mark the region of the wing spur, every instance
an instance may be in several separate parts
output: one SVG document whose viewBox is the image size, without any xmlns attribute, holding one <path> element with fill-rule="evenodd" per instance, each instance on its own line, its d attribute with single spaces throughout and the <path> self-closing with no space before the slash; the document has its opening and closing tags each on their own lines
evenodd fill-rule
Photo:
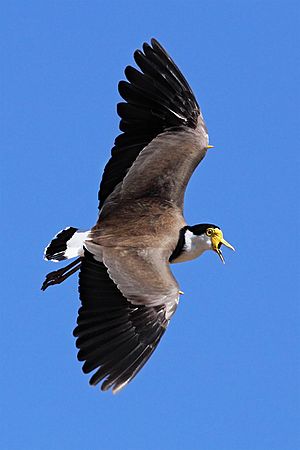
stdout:
<svg viewBox="0 0 300 450">
<path fill-rule="evenodd" d="M 168 54 L 156 40 L 152 38 L 151 45 L 143 43 L 143 51 L 137 50 L 134 54 L 135 61 L 141 72 L 128 65 L 125 70 L 125 74 L 128 81 L 120 81 L 119 86 L 119 92 L 125 101 L 118 104 L 117 110 L 121 119 L 119 127 L 122 132 L 116 139 L 111 154 L 111 158 L 105 167 L 98 196 L 99 200 L 99 209 L 101 209 L 106 199 L 113 191 L 117 184 L 121 182 L 141 151 L 159 134 L 172 127 L 183 127 L 196 128 L 200 114 L 199 106 L 189 85 L 180 71 Z"/>
<path fill-rule="evenodd" d="M 157 346 L 170 320 L 166 318 L 166 309 L 165 305 L 152 306 L 136 305 L 131 304 L 120 292 L 110 277 L 104 264 L 95 260 L 91 254 L 86 250 L 84 259 L 81 266 L 79 281 L 79 291 L 82 305 L 79 311 L 78 324 L 74 331 L 74 336 L 77 337 L 76 344 L 79 350 L 78 355 L 79 361 L 84 361 L 83 372 L 88 373 L 95 371 L 90 380 L 90 385 L 96 385 L 103 379 L 101 389 L 105 391 L 111 388 L 114 393 L 121 389 L 133 379 L 149 358 Z"/>
</svg>

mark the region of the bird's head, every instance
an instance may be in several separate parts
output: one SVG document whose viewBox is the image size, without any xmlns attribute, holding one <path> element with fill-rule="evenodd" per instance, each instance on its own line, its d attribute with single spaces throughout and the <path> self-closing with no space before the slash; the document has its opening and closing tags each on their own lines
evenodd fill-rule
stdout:
<svg viewBox="0 0 300 450">
<path fill-rule="evenodd" d="M 188 226 L 188 225 L 181 229 L 179 237 L 178 243 L 170 258 L 170 262 L 175 263 L 182 262 L 194 259 L 198 257 L 207 250 L 212 250 L 217 253 L 223 263 L 225 262 L 221 248 L 222 244 L 223 245 L 233 250 L 235 250 L 233 246 L 226 241 L 221 230 L 218 226 L 211 224 L 197 224 L 199 225 Z"/>
<path fill-rule="evenodd" d="M 223 245 L 229 248 L 234 251 L 235 251 L 234 247 L 228 242 L 224 239 L 223 234 L 220 228 L 216 226 L 208 226 L 205 231 L 205 233 L 211 245 L 211 249 L 217 253 L 223 263 L 225 263 L 225 262 L 222 251 L 221 250 L 221 246 Z"/>
<path fill-rule="evenodd" d="M 201 254 L 207 250 L 212 250 L 217 253 L 223 263 L 225 262 L 221 249 L 222 244 L 223 245 L 233 250 L 235 248 L 224 239 L 222 231 L 218 226 L 211 224 L 197 224 L 199 225 L 187 226 L 181 229 L 178 243 L 170 258 L 170 262 L 175 263 L 182 262 L 194 259 L 201 255 Z"/>
</svg>

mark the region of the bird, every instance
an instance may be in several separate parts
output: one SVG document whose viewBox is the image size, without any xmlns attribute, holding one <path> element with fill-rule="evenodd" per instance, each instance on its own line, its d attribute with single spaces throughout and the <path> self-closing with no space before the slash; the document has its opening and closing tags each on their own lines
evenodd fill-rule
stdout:
<svg viewBox="0 0 300 450">
<path fill-rule="evenodd" d="M 87 232 L 74 227 L 68 227 L 59 232 L 45 249 L 44 258 L 49 261 L 58 262 L 75 258 L 69 265 L 47 274 L 41 290 L 60 283 L 79 270 L 79 295 L 81 303 L 78 313 L 77 325 L 73 332 L 78 350 L 78 360 L 83 363 L 82 369 L 85 374 L 92 373 L 89 383 L 96 387 L 101 381 L 101 390 L 115 393 L 121 390 L 136 376 L 155 350 L 177 308 L 182 292 L 170 268 L 171 264 L 189 261 L 198 257 L 208 250 L 215 252 L 224 263 L 222 245 L 234 250 L 233 246 L 226 241 L 219 226 L 209 223 L 190 225 L 186 223 L 183 213 L 185 190 L 192 174 L 210 148 L 208 133 L 201 110 L 191 88 L 180 70 L 161 44 L 154 38 L 133 53 L 136 67 L 128 65 L 125 70 L 126 80 L 119 81 L 118 90 L 123 101 L 117 104 L 120 134 L 116 137 L 109 161 L 105 166 L 98 194 L 99 208 L 97 223 Z"/>
</svg>

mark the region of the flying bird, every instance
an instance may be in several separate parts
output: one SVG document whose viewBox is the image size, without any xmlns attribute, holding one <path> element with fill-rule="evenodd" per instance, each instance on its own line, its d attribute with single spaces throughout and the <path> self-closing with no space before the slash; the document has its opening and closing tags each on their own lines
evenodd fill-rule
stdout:
<svg viewBox="0 0 300 450">
<path fill-rule="evenodd" d="M 115 140 L 110 159 L 105 167 L 99 191 L 99 215 L 96 225 L 88 231 L 82 231 L 72 226 L 59 232 L 45 249 L 44 259 L 56 262 L 76 258 L 72 263 L 47 275 L 41 290 L 53 285 L 58 284 L 79 270 L 79 292 L 81 303 L 74 332 L 79 360 L 83 362 L 83 373 L 93 372 L 89 384 L 96 385 L 102 380 L 101 390 L 117 392 L 129 383 L 152 355 L 176 310 L 182 292 L 170 269 L 170 264 L 187 261 L 197 257 L 207 250 L 213 250 L 224 263 L 221 245 L 234 249 L 224 238 L 221 229 L 216 225 L 207 223 L 189 226 L 183 217 L 184 194 L 190 177 L 210 147 L 207 129 L 199 106 L 189 85 L 179 69 L 163 47 L 153 38 L 150 44 L 144 42 L 142 50 L 135 50 L 134 57 L 138 69 L 128 65 L 125 70 L 126 81 L 120 81 L 118 88 L 123 101 L 117 105 L 117 112 L 121 119 L 119 126 L 121 133 Z"/>
</svg>

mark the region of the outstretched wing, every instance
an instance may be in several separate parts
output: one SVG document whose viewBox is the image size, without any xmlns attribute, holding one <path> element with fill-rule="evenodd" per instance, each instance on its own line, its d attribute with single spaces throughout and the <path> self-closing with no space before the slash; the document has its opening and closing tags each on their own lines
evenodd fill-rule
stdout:
<svg viewBox="0 0 300 450">
<path fill-rule="evenodd" d="M 190 158 L 188 152 L 184 164 L 191 163 L 188 178 L 205 153 L 201 151 L 207 144 L 207 133 L 198 104 L 190 87 L 180 71 L 168 54 L 156 40 L 152 38 L 151 45 L 144 43 L 143 51 L 137 50 L 134 54 L 135 61 L 141 72 L 129 65 L 125 70 L 125 74 L 128 81 L 120 81 L 119 86 L 119 92 L 125 101 L 118 104 L 117 111 L 121 118 L 120 125 L 121 134 L 116 138 L 110 159 L 105 168 L 99 191 L 99 209 L 101 209 L 105 201 L 115 188 L 124 178 L 128 171 L 143 149 L 159 135 L 167 130 L 173 129 L 174 135 L 179 129 L 184 142 L 185 136 L 181 134 L 184 129 L 198 130 L 197 154 Z M 175 153 L 172 158 L 176 165 L 176 157 Z M 187 151 L 183 147 L 180 151 Z"/>
<path fill-rule="evenodd" d="M 106 266 L 101 262 L 96 261 L 92 255 L 86 249 L 85 256 L 82 262 L 79 279 L 79 291 L 82 304 L 77 321 L 78 325 L 74 330 L 74 334 L 77 338 L 76 344 L 79 349 L 78 360 L 84 361 L 83 370 L 86 374 L 96 370 L 90 380 L 90 384 L 95 385 L 104 380 L 100 389 L 105 390 L 112 388 L 113 392 L 117 392 L 131 381 L 147 361 L 157 346 L 176 308 L 178 300 L 178 291 L 176 282 L 174 279 L 175 296 L 172 300 L 150 303 L 138 295 L 140 289 L 137 289 L 134 304 L 124 297 L 111 277 L 120 278 L 115 272 L 116 265 L 114 260 L 109 274 Z M 125 276 L 131 277 L 131 269 L 125 269 Z M 121 276 L 121 285 L 127 289 Z M 167 293 L 172 289 L 167 281 L 168 286 Z M 109 256 L 106 264 L 111 264 Z"/>
</svg>

